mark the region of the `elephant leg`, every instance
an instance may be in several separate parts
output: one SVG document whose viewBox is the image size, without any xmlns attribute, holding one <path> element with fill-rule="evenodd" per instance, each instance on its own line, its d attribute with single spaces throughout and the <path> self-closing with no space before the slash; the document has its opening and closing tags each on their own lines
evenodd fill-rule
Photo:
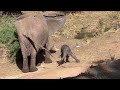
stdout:
<svg viewBox="0 0 120 90">
<path fill-rule="evenodd" d="M 72 53 L 70 54 L 73 59 L 75 59 L 75 60 L 78 64 L 80 61 L 81 60 L 77 59 L 77 57 Z"/>
<path fill-rule="evenodd" d="M 31 57 L 30 68 L 30 72 L 34 72 L 38 70 L 36 67 L 36 55 L 37 53 L 34 48 L 32 48 L 31 53 Z"/>
<path fill-rule="evenodd" d="M 66 56 L 67 55 L 62 53 L 61 56 L 61 60 L 56 62 L 58 63 L 58 67 L 59 66 L 63 64 L 64 63 L 66 62 L 64 60 Z"/>
<path fill-rule="evenodd" d="M 20 45 L 23 58 L 23 63 L 22 72 L 25 73 L 29 72 L 28 63 L 28 56 L 27 52 L 28 54 L 27 48 L 26 48 L 24 43 L 20 42 Z"/>
<path fill-rule="evenodd" d="M 22 72 L 25 73 L 29 72 L 28 63 L 28 58 L 26 57 L 24 58 L 23 59 L 23 65 Z"/>
<path fill-rule="evenodd" d="M 68 58 L 69 60 L 69 55 L 67 55 L 66 58 L 66 62 L 70 62 L 69 61 Z"/>
<path fill-rule="evenodd" d="M 45 47 L 47 50 L 45 50 L 45 59 L 44 63 L 52 63 L 52 60 L 50 58 L 50 54 L 48 53 L 47 49 L 48 51 L 49 42 L 47 42 L 45 46 Z"/>
<path fill-rule="evenodd" d="M 28 63 L 28 57 L 24 55 L 23 56 L 23 65 L 22 72 L 25 73 L 29 72 Z M 25 54 L 24 52 L 23 54 Z"/>
</svg>

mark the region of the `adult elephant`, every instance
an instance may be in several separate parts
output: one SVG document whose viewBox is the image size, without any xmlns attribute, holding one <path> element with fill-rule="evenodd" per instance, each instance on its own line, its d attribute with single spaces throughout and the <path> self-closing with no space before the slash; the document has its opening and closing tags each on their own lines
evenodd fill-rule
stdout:
<svg viewBox="0 0 120 90">
<path fill-rule="evenodd" d="M 45 63 L 52 63 L 52 60 L 50 58 L 50 54 L 48 49 L 49 41 L 49 36 L 53 34 L 55 32 L 59 30 L 60 30 L 60 28 L 64 26 L 65 22 L 65 16 L 60 14 L 47 15 L 47 16 L 42 13 L 38 14 L 32 13 L 28 14 L 24 14 L 17 18 L 16 23 L 15 21 L 16 30 L 17 28 L 18 37 L 20 44 L 21 49 L 23 58 L 23 65 L 22 72 L 24 72 L 24 73 L 37 71 L 36 64 L 36 56 L 39 50 L 44 49 L 45 49 Z M 30 67 L 28 64 L 28 58 L 30 55 Z"/>
</svg>

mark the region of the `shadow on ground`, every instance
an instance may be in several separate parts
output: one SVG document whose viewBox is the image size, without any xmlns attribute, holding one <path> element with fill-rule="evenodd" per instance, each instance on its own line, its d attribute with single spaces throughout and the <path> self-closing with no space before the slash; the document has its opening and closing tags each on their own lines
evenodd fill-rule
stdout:
<svg viewBox="0 0 120 90">
<path fill-rule="evenodd" d="M 116 59 L 109 59 L 111 60 L 103 61 L 103 60 L 96 62 L 94 62 L 98 64 L 95 66 L 90 66 L 86 72 L 84 73 L 82 73 L 75 77 L 69 77 L 64 79 L 120 79 L 120 59 L 114 60 Z"/>
</svg>

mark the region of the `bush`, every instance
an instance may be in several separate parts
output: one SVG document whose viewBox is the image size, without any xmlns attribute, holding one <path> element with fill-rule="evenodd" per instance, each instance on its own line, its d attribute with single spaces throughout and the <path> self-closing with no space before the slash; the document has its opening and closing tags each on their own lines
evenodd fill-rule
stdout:
<svg viewBox="0 0 120 90">
<path fill-rule="evenodd" d="M 0 43 L 5 44 L 10 51 L 11 62 L 14 62 L 16 58 L 16 54 L 20 48 L 20 47 L 17 35 L 16 29 L 14 25 L 15 17 L 11 16 L 4 16 L 0 18 L 0 24 L 1 22 L 0 29 Z"/>
</svg>

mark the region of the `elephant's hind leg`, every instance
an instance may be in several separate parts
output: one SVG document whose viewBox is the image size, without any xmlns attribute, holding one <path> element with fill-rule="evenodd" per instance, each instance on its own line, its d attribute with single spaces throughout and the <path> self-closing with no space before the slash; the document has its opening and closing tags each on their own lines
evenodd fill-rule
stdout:
<svg viewBox="0 0 120 90">
<path fill-rule="evenodd" d="M 47 52 L 49 44 L 49 42 L 47 42 L 45 46 L 45 47 L 47 50 L 45 50 L 45 59 L 44 63 L 52 63 L 52 60 L 50 59 L 50 55 L 48 51 Z"/>
<path fill-rule="evenodd" d="M 78 63 L 80 63 L 80 60 L 78 59 L 77 58 L 73 53 L 70 53 L 71 57 L 74 59 L 76 59 L 74 60 Z"/>
<path fill-rule="evenodd" d="M 29 72 L 28 63 L 28 59 L 25 55 L 25 58 L 23 54 L 23 65 L 22 72 L 25 73 Z"/>
<path fill-rule="evenodd" d="M 29 72 L 28 61 L 28 53 L 27 55 L 28 51 L 24 43 L 20 42 L 21 49 L 23 58 L 23 63 L 22 72 L 25 73 Z"/>
<path fill-rule="evenodd" d="M 31 55 L 30 68 L 30 72 L 33 72 L 38 70 L 36 67 L 36 55 L 37 53 L 35 49 L 33 47 L 31 50 Z"/>
</svg>

